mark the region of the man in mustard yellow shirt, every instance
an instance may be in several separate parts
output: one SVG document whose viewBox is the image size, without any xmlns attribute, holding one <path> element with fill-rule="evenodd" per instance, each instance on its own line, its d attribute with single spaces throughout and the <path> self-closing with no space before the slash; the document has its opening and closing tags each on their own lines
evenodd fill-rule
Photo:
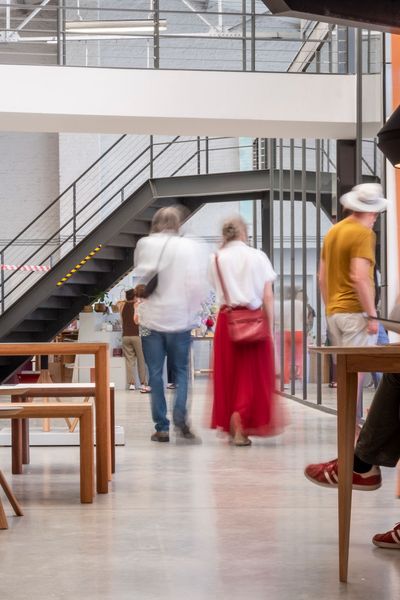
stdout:
<svg viewBox="0 0 400 600">
<path fill-rule="evenodd" d="M 378 330 L 378 322 L 374 320 L 367 320 L 366 316 L 376 316 L 374 279 L 375 251 L 375 235 L 373 227 L 379 213 L 386 209 L 387 205 L 380 184 L 360 184 L 341 198 L 341 204 L 352 214 L 334 225 L 325 237 L 321 256 L 319 277 L 322 296 L 326 309 L 329 336 L 333 345 L 350 346 L 365 346 L 375 343 Z"/>
</svg>

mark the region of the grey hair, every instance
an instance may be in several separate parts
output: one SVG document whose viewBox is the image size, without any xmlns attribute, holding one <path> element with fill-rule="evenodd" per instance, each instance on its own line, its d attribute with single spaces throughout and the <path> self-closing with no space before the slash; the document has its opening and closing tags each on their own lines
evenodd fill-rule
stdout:
<svg viewBox="0 0 400 600">
<path fill-rule="evenodd" d="M 230 218 L 225 221 L 222 226 L 223 245 L 227 244 L 228 242 L 240 239 L 243 233 L 247 239 L 247 225 L 243 218 L 239 215 Z"/>
<path fill-rule="evenodd" d="M 181 223 L 181 217 L 180 213 L 177 208 L 173 207 L 165 207 L 158 210 L 153 217 L 152 222 L 151 229 L 151 233 L 160 233 L 166 231 L 170 231 L 178 233 Z"/>
</svg>

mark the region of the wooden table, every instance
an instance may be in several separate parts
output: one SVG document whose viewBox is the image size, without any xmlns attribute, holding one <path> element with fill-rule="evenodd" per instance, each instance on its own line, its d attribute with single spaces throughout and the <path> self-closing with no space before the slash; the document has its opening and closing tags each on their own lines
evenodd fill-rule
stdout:
<svg viewBox="0 0 400 600">
<path fill-rule="evenodd" d="M 309 351 L 324 354 L 337 354 L 337 413 L 338 465 L 339 476 L 338 487 L 339 545 L 339 573 L 340 581 L 347 583 L 352 494 L 352 486 L 356 417 L 358 372 L 400 372 L 400 344 L 391 344 L 386 346 L 354 347 L 309 347 Z"/>
<path fill-rule="evenodd" d="M 10 343 L 0 344 L 0 356 L 16 356 L 71 355 L 85 354 L 95 356 L 95 393 L 96 413 L 95 417 L 96 427 L 96 488 L 98 493 L 108 493 L 108 483 L 112 476 L 111 453 L 110 393 L 109 370 L 109 349 L 106 343 L 72 343 Z"/>
</svg>

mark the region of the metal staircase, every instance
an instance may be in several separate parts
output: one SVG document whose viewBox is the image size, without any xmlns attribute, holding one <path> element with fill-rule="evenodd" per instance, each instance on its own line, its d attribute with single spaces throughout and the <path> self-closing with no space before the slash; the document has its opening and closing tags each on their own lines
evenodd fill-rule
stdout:
<svg viewBox="0 0 400 600">
<path fill-rule="evenodd" d="M 278 176 L 265 168 L 265 160 L 253 165 L 253 171 L 219 172 L 226 165 L 225 152 L 232 160 L 232 151 L 236 157 L 246 148 L 252 155 L 253 143 L 246 138 L 156 138 L 145 136 L 122 136 L 55 200 L 0 251 L 0 261 L 3 267 L 0 273 L 0 343 L 50 341 L 100 292 L 110 290 L 133 267 L 133 253 L 138 240 L 149 232 L 151 220 L 158 208 L 173 204 L 184 206 L 188 218 L 204 204 L 212 202 L 263 199 L 266 207 L 271 197 L 277 199 L 276 190 L 271 190 L 271 183 Z M 283 172 L 283 200 L 301 197 L 301 182 L 297 174 L 292 183 L 288 174 Z M 0 381 L 4 381 L 25 362 L 24 358 L 0 357 Z M 322 203 L 331 201 L 334 173 L 324 173 L 324 183 L 318 193 Z M 314 173 L 307 176 L 307 201 L 315 203 L 317 191 Z M 46 270 L 29 270 L 31 265 L 41 267 Z M 4 271 L 4 265 L 9 265 L 16 270 Z"/>
<path fill-rule="evenodd" d="M 206 202 L 259 198 L 267 191 L 268 177 L 264 171 L 211 174 L 210 170 L 219 170 L 211 158 L 212 151 L 218 149 L 219 153 L 236 148 L 239 142 L 225 138 L 204 139 L 176 137 L 167 141 L 141 136 L 122 136 L 88 169 L 52 203 L 0 251 L 0 264 L 16 268 L 12 271 L 1 270 L 0 291 L 0 342 L 20 342 L 49 341 L 60 331 L 101 291 L 108 291 L 132 268 L 134 248 L 141 236 L 148 234 L 152 217 L 158 208 L 172 204 L 180 204 L 185 207 L 188 217 Z M 0 361 L 0 381 L 6 380 L 26 359 L 2 357 Z M 38 266 L 45 270 L 35 270 Z"/>
</svg>

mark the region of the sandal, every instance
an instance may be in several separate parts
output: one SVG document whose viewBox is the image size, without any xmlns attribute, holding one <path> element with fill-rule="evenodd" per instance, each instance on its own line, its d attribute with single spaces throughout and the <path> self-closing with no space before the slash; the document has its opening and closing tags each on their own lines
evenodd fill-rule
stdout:
<svg viewBox="0 0 400 600">
<path fill-rule="evenodd" d="M 246 435 L 241 434 L 237 434 L 233 437 L 232 444 L 239 447 L 245 446 L 249 446 L 253 443 L 252 442 Z"/>
<path fill-rule="evenodd" d="M 330 388 L 337 388 L 337 382 L 330 382 L 328 386 Z"/>
</svg>

